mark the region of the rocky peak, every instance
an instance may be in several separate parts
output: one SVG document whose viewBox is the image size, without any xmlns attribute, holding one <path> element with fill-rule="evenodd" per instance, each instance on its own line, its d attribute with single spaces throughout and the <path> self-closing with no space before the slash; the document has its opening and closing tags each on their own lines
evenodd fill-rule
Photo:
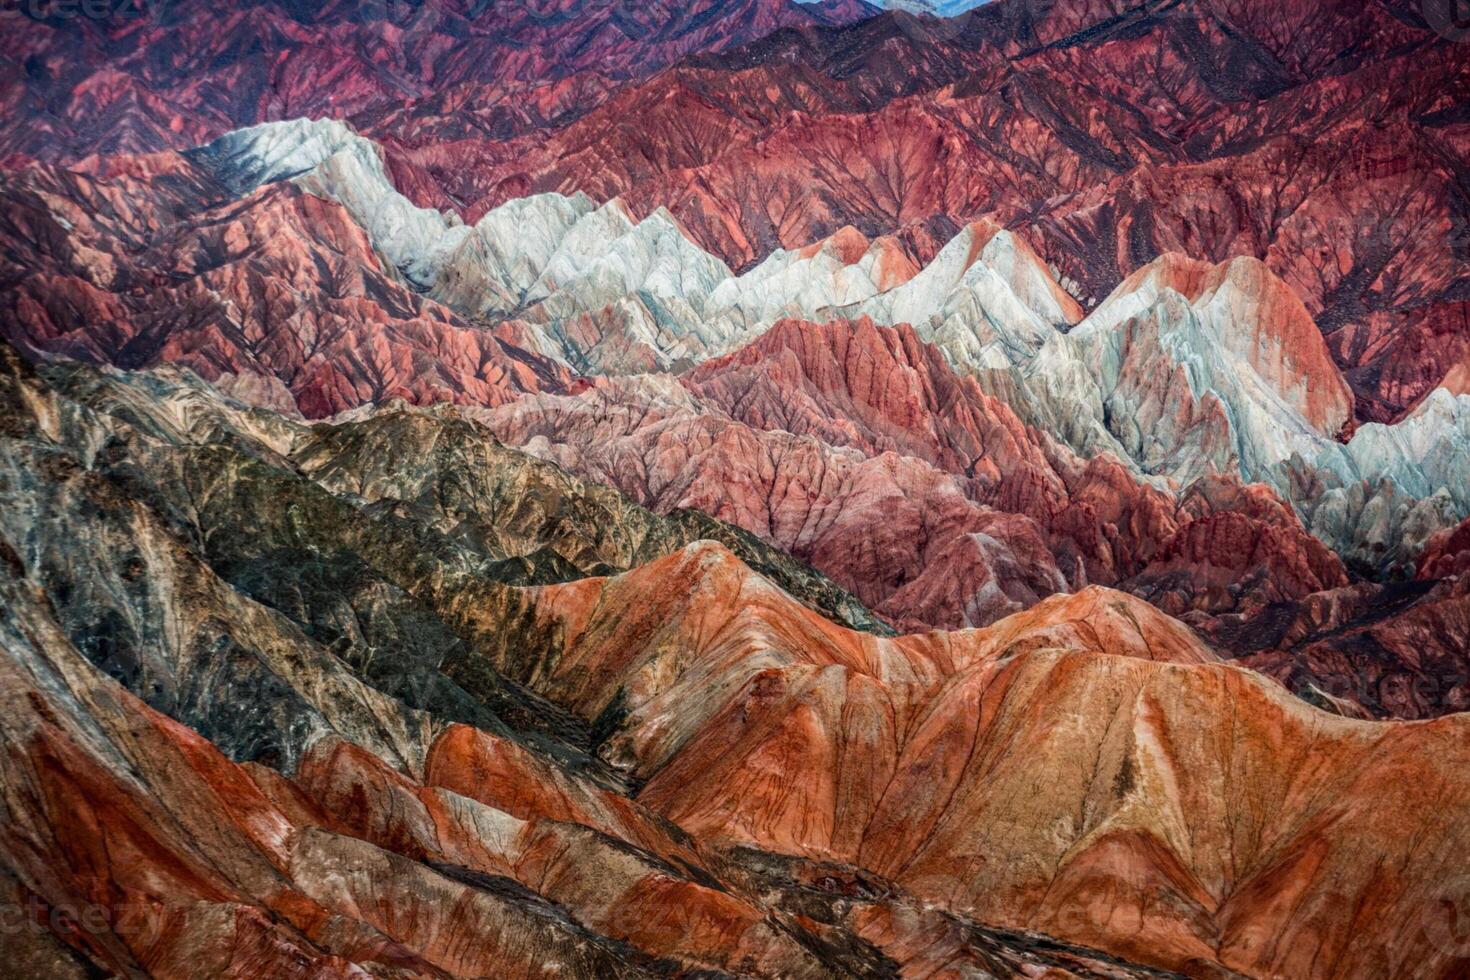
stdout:
<svg viewBox="0 0 1470 980">
<path fill-rule="evenodd" d="M 1181 296 L 1221 348 L 1245 363 L 1263 383 L 1323 435 L 1334 438 L 1352 417 L 1353 397 L 1306 308 L 1292 290 L 1261 261 L 1243 255 L 1217 265 L 1190 259 L 1170 252 L 1132 274 L 1086 319 L 1088 330 L 1109 330 L 1161 301 L 1166 292 Z"/>
</svg>

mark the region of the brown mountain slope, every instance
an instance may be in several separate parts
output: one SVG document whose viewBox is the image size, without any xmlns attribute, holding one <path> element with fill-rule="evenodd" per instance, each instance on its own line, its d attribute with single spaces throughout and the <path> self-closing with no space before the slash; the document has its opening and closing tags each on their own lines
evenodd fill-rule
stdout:
<svg viewBox="0 0 1470 980">
<path fill-rule="evenodd" d="M 1358 722 L 1321 714 L 1250 671 L 1213 663 L 1190 632 L 1139 601 L 1100 589 L 1053 600 L 985 630 L 887 640 L 851 634 L 800 611 L 717 546 L 700 545 L 618 578 L 545 587 L 525 597 L 556 641 L 518 674 L 540 692 L 589 718 L 618 705 L 619 731 L 603 752 L 647 780 L 638 797 L 702 839 L 745 843 L 863 865 L 957 911 L 1014 926 L 1038 928 L 1172 968 L 1204 973 L 1214 964 L 1257 976 L 1440 976 L 1466 967 L 1454 945 L 1439 941 L 1455 900 L 1440 893 L 1466 873 L 1467 797 L 1465 716 L 1415 724 Z M 516 652 L 508 649 L 496 662 L 516 671 Z"/>
</svg>

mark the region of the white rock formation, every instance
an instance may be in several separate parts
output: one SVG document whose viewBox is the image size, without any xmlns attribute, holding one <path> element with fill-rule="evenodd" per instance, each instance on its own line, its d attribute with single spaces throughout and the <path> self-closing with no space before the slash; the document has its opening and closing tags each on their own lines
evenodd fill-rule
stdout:
<svg viewBox="0 0 1470 980">
<path fill-rule="evenodd" d="M 195 159 L 204 163 L 222 180 L 242 193 L 267 184 L 291 178 L 307 192 L 340 202 L 367 233 L 376 248 L 415 288 L 428 288 L 434 283 L 442 266 L 469 233 L 458 215 L 417 207 L 396 191 L 386 172 L 379 147 L 339 120 L 323 119 L 268 123 L 230 133 L 194 152 Z"/>
<path fill-rule="evenodd" d="M 746 325 L 769 324 L 784 317 L 811 317 L 824 309 L 854 305 L 901 285 L 913 277 L 917 269 L 893 239 L 871 241 L 849 225 L 822 241 L 801 249 L 777 249 L 748 273 L 722 281 L 710 294 L 710 307 L 738 315 Z"/>
</svg>

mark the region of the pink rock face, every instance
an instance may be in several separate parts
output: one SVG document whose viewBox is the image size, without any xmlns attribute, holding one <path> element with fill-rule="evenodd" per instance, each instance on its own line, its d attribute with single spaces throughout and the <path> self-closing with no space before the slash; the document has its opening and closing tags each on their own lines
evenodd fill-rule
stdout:
<svg viewBox="0 0 1470 980">
<path fill-rule="evenodd" d="M 6 212 L 0 232 L 12 244 L 9 274 L 18 280 L 0 296 L 0 333 L 21 346 L 127 367 L 180 362 L 249 402 L 318 417 L 386 399 L 495 405 L 525 392 L 558 387 L 570 380 L 565 370 L 503 341 L 411 291 L 385 267 L 363 232 L 342 207 L 286 185 L 271 185 L 239 202 L 176 153 L 141 158 L 110 158 L 95 165 L 95 176 L 37 165 L 12 175 L 0 191 Z"/>
<path fill-rule="evenodd" d="M 1000 481 L 1000 474 L 1034 483 L 1058 497 L 1065 492 L 1038 443 L 1050 441 L 1028 431 L 1007 405 L 983 393 L 973 380 L 959 377 L 934 347 L 921 341 L 910 327 L 884 328 L 863 319 L 823 323 L 781 322 L 738 353 L 704 363 L 683 376 L 683 385 L 751 427 L 813 436 L 832 446 L 850 446 L 872 456 L 889 451 L 919 458 L 949 472 L 964 473 L 982 484 L 981 495 Z"/>
<path fill-rule="evenodd" d="M 485 417 L 499 438 L 617 487 L 654 509 L 700 508 L 762 536 L 822 570 L 891 621 L 908 628 L 981 625 L 1051 593 L 1094 583 L 1121 584 L 1173 610 L 1231 611 L 1243 600 L 1255 604 L 1298 598 L 1348 581 L 1340 563 L 1268 489 L 1218 478 L 1197 486 L 1179 503 L 1138 481 L 1115 459 L 1101 456 L 1085 462 L 1044 434 L 1025 427 L 1007 406 L 958 374 L 908 327 L 886 328 L 861 320 L 816 324 L 784 320 L 746 348 L 693 369 L 681 379 L 683 391 L 653 384 L 603 379 L 578 396 L 523 399 Z"/>
<path fill-rule="evenodd" d="M 829 446 L 812 437 L 750 428 L 709 407 L 702 411 L 684 395 L 671 397 L 624 380 L 603 380 L 577 397 L 523 399 L 484 418 L 502 440 L 548 458 L 573 471 L 614 485 L 656 510 L 695 507 L 766 538 L 828 573 L 881 614 L 914 627 L 943 622 L 984 622 L 1066 586 L 1035 524 L 1027 519 L 997 512 L 969 500 L 959 480 L 918 459 L 889 452 L 873 456 Z M 970 566 L 965 578 L 987 588 L 970 594 L 935 576 L 928 587 L 912 583 L 964 538 L 973 535 L 980 546 L 960 549 Z M 889 601 L 904 588 L 901 607 Z"/>
<path fill-rule="evenodd" d="M 617 79 L 645 76 L 683 55 L 738 46 L 786 26 L 847 23 L 872 11 L 854 0 L 827 0 L 812 4 L 775 0 L 647 2 L 633 6 L 553 0 L 487 5 L 448 0 L 364 5 L 337 0 L 308 7 L 268 2 L 239 9 L 112 3 L 34 21 L 7 9 L 3 52 L 12 64 L 32 64 L 37 70 L 10 74 L 3 81 L 3 101 L 21 111 L 29 125 L 9 128 L 0 140 L 0 160 L 20 156 L 71 162 L 97 152 L 146 152 L 201 143 L 228 130 L 268 120 L 357 114 L 392 121 L 407 108 L 409 116 L 393 130 L 411 139 L 421 120 L 486 132 L 509 133 L 545 124 L 570 110 L 600 103 Z"/>
</svg>

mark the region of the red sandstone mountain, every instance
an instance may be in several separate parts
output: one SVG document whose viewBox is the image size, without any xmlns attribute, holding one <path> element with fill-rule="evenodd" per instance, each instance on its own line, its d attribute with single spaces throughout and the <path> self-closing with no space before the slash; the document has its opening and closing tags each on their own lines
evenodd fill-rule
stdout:
<svg viewBox="0 0 1470 980">
<path fill-rule="evenodd" d="M 1137 600 L 1096 588 L 1051 600 L 985 630 L 887 640 L 845 631 L 798 605 L 714 544 L 700 544 L 624 576 L 508 593 L 461 610 L 471 626 L 518 621 L 551 644 L 532 661 L 523 642 L 502 632 L 491 662 L 583 719 L 622 704 L 603 753 L 644 782 L 635 800 L 562 768 L 511 740 L 460 725 L 443 730 L 411 773 L 335 737 L 316 741 L 290 778 L 257 764 L 234 765 L 197 735 L 146 707 L 84 661 L 41 603 L 5 583 L 11 627 L 5 649 L 4 852 L 46 908 L 88 905 L 117 929 L 68 935 L 91 961 L 166 977 L 247 972 L 280 976 L 541 976 L 551 968 L 581 976 L 642 976 L 664 964 L 780 977 L 829 975 L 835 963 L 860 976 L 883 966 L 978 963 L 1000 973 L 1127 968 L 1063 946 L 1051 961 L 987 939 L 957 915 L 1051 935 L 1191 975 L 1430 976 L 1462 968 L 1439 890 L 1443 877 L 1464 874 L 1466 740 L 1461 716 L 1426 725 L 1354 722 L 1314 711 L 1250 672 L 1219 664 L 1188 630 Z M 32 930 L 10 945 L 51 976 L 80 970 L 75 954 L 53 934 Z M 762 858 L 751 846 L 800 856 Z"/>
<path fill-rule="evenodd" d="M 504 142 L 420 129 L 396 153 L 420 176 L 424 201 L 459 203 L 472 218 L 505 198 L 547 189 L 623 197 L 640 215 L 667 206 L 697 239 L 739 268 L 780 247 L 799 247 L 851 224 L 869 236 L 898 233 L 924 261 L 964 222 L 986 213 L 1024 230 L 1085 303 L 1096 303 L 1131 273 L 1166 251 L 1218 262 L 1235 254 L 1260 257 L 1300 295 L 1356 393 L 1358 417 L 1387 421 L 1407 410 L 1467 355 L 1463 287 L 1465 203 L 1454 182 L 1467 148 L 1457 95 L 1470 77 L 1470 56 L 1393 3 L 1333 3 L 1284 13 L 1271 3 L 1195 2 L 1114 10 L 1114 5 L 994 3 L 971 15 L 960 34 L 935 41 L 889 15 L 833 31 L 783 31 L 747 48 L 681 66 L 619 93 L 605 105 L 560 126 Z"/>
<path fill-rule="evenodd" d="M 1426 718 L 1470 709 L 1470 579 L 1461 574 L 1431 583 L 1397 584 L 1386 588 L 1367 584 L 1320 593 L 1302 602 L 1270 609 L 1228 628 L 1221 636 L 1247 652 L 1241 662 L 1276 678 L 1308 700 L 1354 717 Z"/>
<path fill-rule="evenodd" d="M 935 348 L 920 341 L 910 327 L 884 328 L 865 321 L 816 324 L 785 320 L 742 351 L 702 364 L 680 379 L 694 402 L 655 387 L 606 380 L 580 395 L 520 400 L 487 418 L 499 436 L 593 478 L 607 480 L 654 509 L 697 506 L 752 531 L 823 569 L 878 611 L 907 626 L 976 626 L 1049 593 L 1095 583 L 1130 584 L 1171 611 L 1229 611 L 1247 586 L 1253 603 L 1293 600 L 1348 581 L 1340 563 L 1269 490 L 1218 480 L 1199 485 L 1178 504 L 1107 456 L 1084 461 L 1045 434 L 1025 427 L 1009 407 L 951 368 Z"/>
<path fill-rule="evenodd" d="M 1458 525 L 1470 358 L 1465 239 L 1469 55 L 1401 0 L 998 3 L 943 24 L 834 1 L 283 3 L 169 6 L 136 20 L 1 15 L 0 301 L 0 359 L 0 974 L 327 977 L 957 976 L 1454 977 L 1470 974 L 1462 927 L 1470 868 L 1470 730 L 1470 642 L 1470 524 Z M 836 298 L 908 282 L 958 233 L 964 271 L 1014 277 L 1015 304 L 958 304 L 961 340 L 1062 344 L 1105 295 L 1122 304 L 1123 352 L 1099 345 L 1057 384 L 1084 387 L 1120 359 L 1123 393 L 1083 420 L 1036 412 L 1016 361 L 958 357 L 919 303 L 880 327 Z M 724 267 L 689 238 L 743 269 L 774 253 L 819 323 L 714 309 Z M 245 122 L 325 114 L 368 134 L 298 185 L 309 152 L 274 135 L 177 152 Z M 1274 490 L 1230 475 L 1240 412 L 1262 412 L 1332 460 L 1288 460 Z M 1167 468 L 1069 447 L 1066 424 L 1109 421 L 1209 462 L 1171 483 Z M 455 215 L 410 215 L 352 167 L 366 160 L 414 200 L 473 220 L 498 203 L 543 189 L 587 193 L 470 235 Z M 172 368 L 135 375 L 51 361 L 64 356 L 126 368 L 184 365 L 239 402 Z M 1200 380 L 1214 370 L 1256 387 L 1233 400 Z M 593 486 L 496 443 L 504 441 L 627 492 Z M 778 275 L 735 298 L 786 302 Z M 979 261 L 991 241 L 1009 248 L 1009 271 Z"/>
<path fill-rule="evenodd" d="M 0 334 L 25 347 L 130 367 L 177 362 L 251 401 L 317 417 L 392 398 L 491 404 L 570 380 L 565 369 L 502 341 L 446 308 L 413 292 L 382 260 L 362 229 L 342 207 L 286 184 L 274 184 L 238 200 L 208 174 L 175 153 L 107 159 L 87 173 L 36 164 L 0 180 L 0 237 L 10 244 L 0 262 Z"/>
<path fill-rule="evenodd" d="M 5 972 L 25 976 L 651 977 L 709 972 L 762 977 L 886 976 L 902 971 L 1131 978 L 1156 973 L 1048 935 L 973 920 L 857 865 L 695 837 L 643 800 L 631 775 L 597 757 L 619 758 L 633 733 L 619 707 L 592 723 L 575 713 L 604 692 L 630 708 L 664 685 L 716 685 L 680 703 L 695 714 L 741 699 L 744 681 L 790 659 L 790 641 L 810 655 L 877 656 L 891 668 L 894 696 L 919 697 L 961 660 L 1057 644 L 1206 663 L 1210 655 L 1185 629 L 1141 605 L 1120 611 L 1101 593 L 1032 611 L 987 633 L 868 646 L 754 574 L 714 542 L 700 542 L 625 578 L 542 592 L 503 585 L 499 563 L 478 560 L 528 538 L 545 542 L 540 574 L 560 575 L 554 548 L 611 555 L 657 527 L 628 502 L 498 446 L 452 409 L 374 412 L 357 421 L 308 426 L 228 401 L 180 371 L 132 376 L 71 365 L 29 366 L 0 346 L 0 460 L 7 505 L 0 513 L 0 793 L 8 818 L 0 827 L 0 899 L 12 924 L 0 937 Z M 601 589 L 628 630 L 614 637 L 590 600 Z M 596 676 L 575 670 L 579 645 Z M 598 664 L 609 650 L 633 659 Z"/>
<path fill-rule="evenodd" d="M 538 689 L 586 717 L 597 715 L 621 690 L 626 713 L 608 753 L 648 779 L 638 798 L 706 839 L 762 845 L 869 866 L 938 903 L 1018 925 L 1041 926 L 1164 966 L 1204 975 L 1213 963 L 1256 975 L 1435 973 L 1450 966 L 1424 926 L 1435 889 L 1412 866 L 1437 883 L 1462 862 L 1463 811 L 1436 802 L 1466 791 L 1457 768 L 1435 764 L 1430 783 L 1406 783 L 1431 754 L 1462 751 L 1461 716 L 1413 727 L 1356 722 L 1318 714 L 1247 671 L 1217 664 L 1191 635 L 1138 601 L 1097 589 L 1050 601 L 984 631 L 885 640 L 845 633 L 783 606 L 783 599 L 716 548 L 696 548 L 620 578 L 544 588 L 534 598 L 537 618 L 556 628 L 561 646 L 535 672 Z M 714 701 L 688 696 L 694 690 L 725 692 Z"/>
<path fill-rule="evenodd" d="M 1470 572 L 1470 519 L 1451 530 L 1440 532 L 1429 541 L 1420 557 L 1418 565 L 1418 577 L 1425 579 L 1437 579 Z"/>
<path fill-rule="evenodd" d="M 269 120 L 354 114 L 391 119 L 406 108 L 478 133 L 503 135 L 548 123 L 569 110 L 598 104 L 621 79 L 644 76 L 685 54 L 718 50 L 751 41 L 782 27 L 846 22 L 873 13 L 861 0 L 828 0 L 809 4 L 778 0 L 612 3 L 545 0 L 523 3 L 479 3 L 456 0 L 302 3 L 266 1 L 221 7 L 130 1 L 54 12 L 44 3 L 6 9 L 0 53 L 9 67 L 0 98 L 28 122 L 0 137 L 0 159 L 22 156 L 71 163 L 95 153 L 148 152 L 202 143 L 226 131 Z"/>
<path fill-rule="evenodd" d="M 612 383 L 576 397 L 516 405 L 493 424 L 517 446 L 540 437 L 562 444 L 546 454 L 661 510 L 692 506 L 723 517 L 818 566 L 889 620 L 906 628 L 984 624 L 1058 591 L 1099 583 L 1127 588 L 1171 612 L 1257 619 L 1271 604 L 1290 604 L 1348 583 L 1341 565 L 1270 492 L 1212 478 L 1175 501 L 1106 456 L 1082 460 L 1044 433 L 1027 428 L 1007 404 L 961 376 L 909 329 L 840 322 L 780 325 L 742 351 L 699 367 L 684 380 L 698 403 L 659 406 L 658 387 Z M 8 336 L 37 349 L 129 365 L 179 361 L 251 401 L 320 416 L 389 398 L 492 406 L 570 383 L 566 369 L 529 352 L 411 290 L 342 207 L 280 182 L 235 198 L 194 161 L 165 154 L 96 161 L 85 174 L 34 165 L 6 182 L 7 288 L 0 323 Z M 1346 394 L 1318 344 L 1302 343 L 1306 315 L 1273 279 L 1258 276 L 1254 288 L 1230 294 L 1255 306 L 1212 313 L 1262 326 L 1238 337 L 1248 361 L 1329 430 L 1346 416 Z M 1408 677 L 1423 695 L 1367 692 L 1353 663 L 1329 657 L 1303 673 L 1292 650 L 1305 636 L 1262 644 L 1272 630 L 1226 624 L 1221 642 L 1236 653 L 1284 652 L 1269 668 L 1297 691 L 1348 685 L 1352 701 L 1375 713 L 1433 714 L 1455 702 L 1458 681 L 1429 683 L 1410 655 L 1392 653 L 1384 677 Z M 1215 290 L 1225 270 L 1171 258 L 1149 268 L 1196 301 Z"/>
</svg>

